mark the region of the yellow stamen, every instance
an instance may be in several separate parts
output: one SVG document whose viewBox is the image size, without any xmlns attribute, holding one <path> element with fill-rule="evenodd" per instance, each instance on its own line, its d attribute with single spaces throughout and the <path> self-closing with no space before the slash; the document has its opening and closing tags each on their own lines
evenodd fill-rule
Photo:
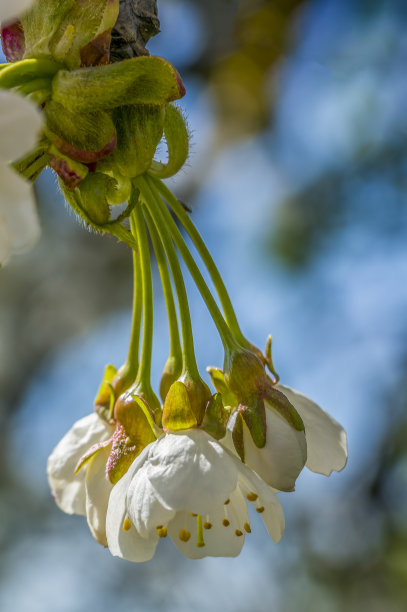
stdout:
<svg viewBox="0 0 407 612">
<path fill-rule="evenodd" d="M 212 523 L 211 523 L 207 521 L 205 521 L 203 525 L 204 529 L 208 530 L 212 528 Z"/>
<path fill-rule="evenodd" d="M 130 522 L 129 518 L 125 518 L 124 522 L 123 523 L 123 529 L 124 531 L 128 531 L 131 527 L 131 520 Z"/>
<path fill-rule="evenodd" d="M 223 526 L 225 526 L 226 527 L 230 525 L 230 521 L 229 520 L 225 518 L 225 520 L 224 518 L 222 522 Z"/>
<path fill-rule="evenodd" d="M 197 547 L 204 547 L 205 543 L 203 537 L 202 518 L 202 516 L 198 515 L 197 518 Z"/>
<path fill-rule="evenodd" d="M 190 512 L 191 516 L 193 517 L 197 517 L 198 515 L 194 513 Z"/>
<path fill-rule="evenodd" d="M 167 528 L 164 526 L 158 526 L 156 527 L 158 535 L 160 538 L 164 538 L 167 537 Z"/>
<path fill-rule="evenodd" d="M 244 525 L 244 529 L 247 533 L 251 533 L 251 528 L 249 523 L 245 523 Z"/>
<path fill-rule="evenodd" d="M 239 530 L 235 530 L 236 537 L 237 536 L 243 536 L 243 535 L 242 531 Z"/>
<path fill-rule="evenodd" d="M 258 513 L 263 513 L 264 511 L 264 506 L 260 506 L 262 507 L 257 507 L 256 510 Z"/>
<path fill-rule="evenodd" d="M 227 499 L 224 503 L 224 505 L 228 505 L 230 503 L 230 499 Z"/>
<path fill-rule="evenodd" d="M 130 437 L 127 437 L 125 441 L 125 445 L 127 446 L 131 446 L 132 445 L 132 441 Z"/>
<path fill-rule="evenodd" d="M 249 492 L 246 496 L 249 502 L 255 502 L 257 500 L 258 496 L 257 494 L 253 492 Z"/>
<path fill-rule="evenodd" d="M 184 529 L 181 529 L 179 533 L 179 537 L 181 541 L 186 542 L 188 542 L 191 536 L 191 533 L 188 531 Z"/>
</svg>

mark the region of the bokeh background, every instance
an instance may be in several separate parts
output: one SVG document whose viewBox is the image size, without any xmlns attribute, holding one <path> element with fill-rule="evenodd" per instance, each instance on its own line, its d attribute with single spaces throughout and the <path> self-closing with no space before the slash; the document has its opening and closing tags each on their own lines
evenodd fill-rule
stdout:
<svg viewBox="0 0 407 612">
<path fill-rule="evenodd" d="M 43 230 L 41 241 L 31 253 L 14 258 L 0 275 L 0 609 L 21 612 L 147 611 L 360 612 L 397 612 L 407 610 L 407 206 L 407 6 L 404 0 L 159 0 L 162 33 L 148 45 L 152 53 L 169 58 L 181 72 L 189 93 L 182 102 L 189 119 L 193 142 L 189 165 L 169 185 L 193 210 L 193 215 L 223 273 L 246 334 L 262 347 L 268 333 L 273 332 L 275 363 L 283 382 L 308 394 L 347 428 L 350 460 L 345 470 L 328 478 L 303 471 L 295 493 L 280 495 L 287 519 L 286 535 L 278 546 L 271 543 L 258 516 L 253 518 L 253 532 L 238 559 L 185 560 L 170 541 L 162 541 L 152 562 L 138 566 L 113 558 L 92 540 L 84 519 L 58 512 L 48 491 L 45 469 L 47 455 L 75 420 L 89 413 L 106 362 L 123 363 L 130 325 L 131 257 L 126 247 L 86 232 L 64 205 L 51 173 L 38 180 L 38 197 Z M 197 294 L 189 284 L 200 367 L 222 364 L 221 347 Z M 153 376 L 157 384 L 168 347 L 163 301 L 157 283 L 156 336 Z"/>
</svg>

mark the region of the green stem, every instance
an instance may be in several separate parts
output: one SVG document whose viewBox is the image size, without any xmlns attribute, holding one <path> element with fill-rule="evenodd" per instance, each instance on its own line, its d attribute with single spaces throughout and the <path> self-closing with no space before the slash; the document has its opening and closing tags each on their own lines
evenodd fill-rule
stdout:
<svg viewBox="0 0 407 612">
<path fill-rule="evenodd" d="M 240 348 L 225 320 L 195 261 L 190 252 L 180 232 L 167 207 L 161 197 L 152 179 L 146 176 L 146 181 L 152 190 L 160 209 L 166 225 L 194 280 L 205 302 L 211 316 L 216 326 L 225 349 L 233 351 Z"/>
<path fill-rule="evenodd" d="M 153 292 L 151 268 L 148 239 L 143 214 L 142 215 L 141 202 L 135 206 L 131 215 L 132 231 L 136 233 L 138 241 L 141 270 L 142 290 L 143 312 L 143 334 L 141 356 L 140 363 L 137 375 L 136 384 L 139 384 L 148 391 L 151 387 L 150 381 L 151 377 L 151 362 L 153 338 Z"/>
<path fill-rule="evenodd" d="M 142 315 L 142 279 L 140 261 L 140 247 L 137 250 L 133 249 L 133 279 L 134 277 L 133 294 L 132 321 L 128 354 L 126 365 L 127 375 L 130 380 L 135 378 L 138 372 L 139 364 L 139 351 Z M 134 221 L 131 219 L 132 234 L 137 242 L 137 233 Z"/>
<path fill-rule="evenodd" d="M 154 222 L 148 209 L 144 207 L 145 216 L 156 256 L 157 263 L 161 279 L 168 317 L 170 341 L 170 357 L 173 357 L 180 364 L 182 360 L 182 354 L 177 317 L 170 276 L 165 256 L 165 253 L 156 228 Z"/>
<path fill-rule="evenodd" d="M 241 331 L 239 323 L 229 295 L 220 273 L 205 243 L 199 232 L 182 205 L 162 181 L 152 177 L 160 194 L 163 196 L 171 208 L 183 225 L 193 242 L 204 263 L 207 268 L 219 297 L 228 326 L 239 343 L 246 347 L 250 347 L 250 344 Z"/>
<path fill-rule="evenodd" d="M 177 256 L 175 248 L 167 229 L 166 224 L 157 201 L 148 184 L 141 175 L 134 181 L 139 187 L 147 207 L 152 217 L 165 251 L 169 264 L 173 278 L 178 300 L 182 335 L 182 349 L 183 371 L 188 372 L 193 376 L 199 377 L 199 371 L 196 363 L 192 327 L 188 299 L 181 269 Z"/>
</svg>

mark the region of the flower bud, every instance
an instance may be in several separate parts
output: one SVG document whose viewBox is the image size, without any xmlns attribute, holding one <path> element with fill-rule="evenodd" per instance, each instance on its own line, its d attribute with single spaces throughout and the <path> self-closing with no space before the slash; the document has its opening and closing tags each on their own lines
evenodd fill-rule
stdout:
<svg viewBox="0 0 407 612">
<path fill-rule="evenodd" d="M 110 155 L 116 146 L 117 138 L 115 127 L 109 114 L 103 111 L 83 113 L 73 113 L 63 105 L 50 100 L 44 107 L 47 124 L 45 133 L 49 139 L 62 154 L 76 161 L 86 164 L 94 163 Z"/>
<path fill-rule="evenodd" d="M 83 58 L 83 49 L 101 35 L 105 34 L 109 35 L 117 20 L 119 9 L 119 0 L 71 0 L 36 0 L 21 19 L 24 30 L 26 45 L 26 57 L 43 57 L 50 56 L 63 63 L 70 69 L 79 68 L 87 58 L 86 53 Z"/>
<path fill-rule="evenodd" d="M 25 41 L 23 29 L 20 21 L 18 20 L 10 23 L 1 28 L 1 44 L 4 55 L 6 58 L 7 62 L 15 62 L 23 59 L 25 48 Z"/>
<path fill-rule="evenodd" d="M 112 115 L 114 125 L 117 131 L 117 146 L 107 163 L 114 174 L 118 173 L 125 177 L 134 178 L 149 169 L 158 144 L 162 137 L 165 112 L 163 105 L 139 105 L 121 106 L 113 110 Z"/>
</svg>

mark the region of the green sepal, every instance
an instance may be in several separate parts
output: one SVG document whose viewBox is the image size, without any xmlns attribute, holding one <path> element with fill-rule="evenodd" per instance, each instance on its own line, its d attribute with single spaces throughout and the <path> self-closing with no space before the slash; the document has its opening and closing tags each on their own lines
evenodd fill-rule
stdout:
<svg viewBox="0 0 407 612">
<path fill-rule="evenodd" d="M 55 74 L 61 69 L 61 65 L 50 59 L 38 58 L 40 59 L 26 59 L 9 64 L 5 64 L 5 66 L 0 72 L 0 89 L 8 89 L 23 86 L 29 82 L 39 79 L 48 79 L 50 85 Z"/>
<path fill-rule="evenodd" d="M 270 385 L 264 398 L 270 406 L 284 418 L 291 427 L 298 431 L 304 431 L 305 429 L 304 424 L 298 412 L 283 393 Z"/>
<path fill-rule="evenodd" d="M 244 425 L 243 418 L 239 411 L 236 416 L 236 420 L 232 432 L 232 438 L 234 446 L 242 462 L 246 461 L 245 460 L 245 454 L 243 433 L 243 429 Z"/>
<path fill-rule="evenodd" d="M 168 104 L 165 111 L 164 134 L 167 145 L 168 153 L 168 161 L 166 164 L 153 160 L 149 173 L 153 176 L 162 179 L 168 178 L 174 175 L 184 166 L 189 154 L 189 135 L 186 121 L 180 109 L 173 104 Z"/>
<path fill-rule="evenodd" d="M 76 474 L 92 459 L 104 448 L 105 448 L 112 444 L 112 438 L 103 442 L 97 443 L 91 446 L 86 452 L 79 460 L 75 468 L 74 473 Z"/>
<path fill-rule="evenodd" d="M 164 402 L 162 422 L 164 429 L 168 431 L 176 431 L 188 429 L 197 426 L 197 421 L 192 408 L 186 387 L 181 381 L 176 381 L 171 385 Z"/>
<path fill-rule="evenodd" d="M 113 484 L 117 483 L 126 472 L 135 459 L 147 445 L 157 440 L 153 430 L 147 408 L 139 398 L 130 400 L 128 398 L 124 401 L 120 399 L 116 402 L 115 411 L 115 418 L 117 423 L 115 432 L 113 436 L 113 442 L 107 465 L 107 472 L 109 479 Z"/>
<path fill-rule="evenodd" d="M 274 377 L 274 384 L 278 383 L 280 379 L 280 378 L 274 367 L 273 359 L 272 354 L 272 335 L 270 334 L 267 338 L 266 342 L 265 353 L 265 362 L 269 370 Z"/>
<path fill-rule="evenodd" d="M 266 443 L 267 426 L 266 421 L 265 405 L 263 400 L 257 397 L 254 397 L 249 404 L 239 407 L 242 417 L 248 428 L 254 443 L 259 448 L 263 448 Z"/>
<path fill-rule="evenodd" d="M 141 403 L 144 408 L 148 413 L 152 428 L 155 429 L 156 427 L 161 428 L 162 424 L 162 412 L 161 403 L 151 387 L 147 387 L 139 384 L 134 388 L 130 388 L 128 392 L 132 399 Z"/>
<path fill-rule="evenodd" d="M 117 171 L 124 177 L 134 178 L 143 173 L 150 167 L 152 160 L 163 133 L 164 114 L 164 107 L 156 105 L 138 105 L 122 106 L 113 110 L 112 115 L 113 121 L 117 131 L 117 146 L 107 162 L 115 175 Z"/>
<path fill-rule="evenodd" d="M 67 107 L 73 112 L 85 112 L 111 109 L 121 106 L 140 104 L 162 105 L 180 98 L 186 93 L 181 78 L 176 70 L 167 60 L 157 57 L 144 56 L 125 60 L 100 67 L 83 68 L 79 70 L 68 71 L 60 70 L 52 82 L 53 99 Z"/>
<path fill-rule="evenodd" d="M 26 57 L 32 57 L 51 56 L 63 63 L 70 69 L 78 68 L 82 65 L 81 50 L 94 39 L 104 32 L 113 28 L 117 20 L 119 9 L 119 0 L 93 0 L 89 1 L 75 0 L 36 0 L 24 14 L 21 19 L 25 35 Z"/>
<path fill-rule="evenodd" d="M 211 378 L 212 383 L 217 391 L 222 394 L 223 403 L 225 406 L 236 407 L 239 403 L 237 398 L 235 394 L 230 390 L 225 381 L 224 373 L 221 369 L 213 367 L 207 367 L 207 371 Z"/>
<path fill-rule="evenodd" d="M 226 434 L 226 427 L 230 414 L 230 410 L 225 409 L 222 401 L 222 397 L 221 393 L 213 395 L 207 405 L 204 418 L 201 425 L 204 430 L 218 440 L 222 439 Z"/>
<path fill-rule="evenodd" d="M 50 141 L 65 155 L 84 164 L 94 163 L 110 155 L 116 146 L 117 139 L 115 127 L 109 114 L 103 111 L 83 113 L 75 113 L 70 111 L 65 106 L 54 101 L 50 101 L 46 105 L 44 110 L 46 118 L 46 134 Z"/>
<path fill-rule="evenodd" d="M 188 370 L 181 375 L 179 380 L 184 384 L 187 390 L 191 408 L 196 420 L 198 426 L 202 423 L 207 405 L 212 396 L 211 390 L 198 374 L 192 375 Z"/>
<path fill-rule="evenodd" d="M 226 385 L 237 397 L 240 403 L 250 403 L 254 396 L 261 396 L 268 383 L 263 363 L 256 354 L 249 350 L 241 348 L 239 350 L 229 351 L 225 351 L 224 373 Z"/>
<path fill-rule="evenodd" d="M 164 367 L 161 378 L 160 385 L 160 396 L 163 402 L 164 402 L 167 395 L 172 384 L 177 381 L 181 373 L 182 369 L 182 359 L 172 356 L 170 356 L 167 361 Z"/>
<path fill-rule="evenodd" d="M 95 410 L 103 420 L 109 421 L 112 415 L 112 410 L 116 397 L 114 388 L 111 384 L 118 371 L 113 364 L 108 364 L 105 368 L 103 376 L 103 379 L 94 401 Z"/>
</svg>

